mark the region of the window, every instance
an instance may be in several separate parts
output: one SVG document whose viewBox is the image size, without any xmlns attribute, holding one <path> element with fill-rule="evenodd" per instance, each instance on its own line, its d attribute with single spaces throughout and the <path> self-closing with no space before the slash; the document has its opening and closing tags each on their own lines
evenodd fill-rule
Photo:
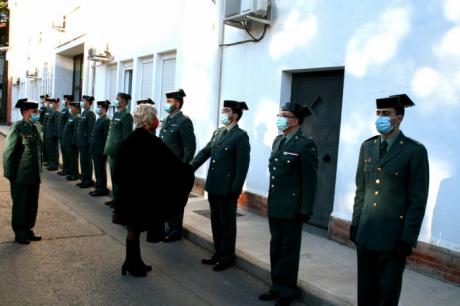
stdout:
<svg viewBox="0 0 460 306">
<path fill-rule="evenodd" d="M 74 98 L 78 101 L 82 100 L 81 99 L 82 93 L 81 91 L 82 87 L 82 80 L 83 60 L 83 54 L 78 55 L 74 56 L 73 79 L 73 84 L 72 89 Z"/>
<path fill-rule="evenodd" d="M 128 94 L 131 95 L 132 93 L 132 89 L 133 73 L 133 69 L 131 68 L 127 69 L 125 69 L 124 73 L 124 77 L 123 92 Z"/>
<path fill-rule="evenodd" d="M 161 65 L 161 92 L 160 99 L 163 100 L 167 92 L 175 91 L 175 82 L 176 62 L 176 58 L 163 58 Z M 162 103 L 158 103 L 160 104 L 160 120 L 164 119 L 167 115 L 167 114 L 163 109 Z"/>
<path fill-rule="evenodd" d="M 141 69 L 141 94 L 140 99 L 145 99 L 149 98 L 153 99 L 152 84 L 153 86 L 153 60 L 148 60 L 150 61 L 146 61 L 142 62 Z"/>
</svg>

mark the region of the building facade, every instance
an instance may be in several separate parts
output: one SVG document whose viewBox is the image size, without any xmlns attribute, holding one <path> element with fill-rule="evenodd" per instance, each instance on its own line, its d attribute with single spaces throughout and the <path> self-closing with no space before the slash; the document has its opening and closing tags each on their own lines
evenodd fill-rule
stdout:
<svg viewBox="0 0 460 306">
<path fill-rule="evenodd" d="M 426 144 L 430 160 L 430 193 L 418 250 L 411 260 L 414 267 L 447 280 L 459 282 L 460 227 L 456 217 L 460 214 L 460 204 L 456 194 L 459 185 L 460 146 L 458 142 L 460 97 L 460 5 L 454 0 L 432 1 L 401 0 L 381 1 L 351 1 L 283 0 L 271 1 L 270 25 L 251 20 L 247 25 L 248 31 L 222 23 L 228 11 L 225 1 L 163 0 L 152 1 L 26 0 L 11 0 L 10 5 L 10 48 L 7 54 L 10 87 L 8 119 L 12 123 L 21 117 L 11 106 L 16 99 L 24 97 L 37 99 L 43 93 L 56 97 L 71 93 L 76 97 L 86 94 L 113 101 L 118 91 L 129 92 L 135 100 L 151 97 L 156 102 L 162 118 L 165 92 L 182 87 L 186 93 L 184 112 L 192 118 L 196 131 L 198 149 L 204 146 L 217 126 L 222 100 L 229 99 L 246 101 L 250 110 L 243 115 L 240 126 L 249 132 L 252 150 L 250 167 L 240 206 L 264 215 L 269 181 L 267 165 L 273 139 L 277 136 L 276 115 L 282 102 L 294 101 L 311 107 L 313 114 L 302 129 L 317 142 L 319 153 L 319 188 L 311 224 L 328 229 L 330 238 L 346 242 L 355 189 L 355 174 L 360 145 L 366 139 L 375 135 L 375 98 L 406 92 L 415 102 L 417 107 L 407 110 L 402 127 L 404 134 Z M 207 168 L 203 167 L 197 173 L 196 189 L 200 191 Z M 107 56 L 103 62 L 89 60 L 94 54 Z M 246 40 L 258 40 L 253 42 L 238 43 Z M 247 3 L 252 1 L 226 0 Z"/>
</svg>

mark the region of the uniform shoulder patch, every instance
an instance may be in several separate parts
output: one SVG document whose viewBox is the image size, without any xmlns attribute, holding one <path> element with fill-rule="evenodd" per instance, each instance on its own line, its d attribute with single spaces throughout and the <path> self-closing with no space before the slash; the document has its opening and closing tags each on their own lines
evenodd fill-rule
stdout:
<svg viewBox="0 0 460 306">
<path fill-rule="evenodd" d="M 364 143 L 369 142 L 376 140 L 381 136 L 378 135 L 376 135 L 372 137 L 365 140 Z"/>
</svg>

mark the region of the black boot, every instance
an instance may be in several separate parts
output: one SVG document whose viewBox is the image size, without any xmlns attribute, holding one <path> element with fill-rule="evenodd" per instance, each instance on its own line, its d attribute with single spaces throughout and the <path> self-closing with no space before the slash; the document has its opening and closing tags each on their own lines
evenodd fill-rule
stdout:
<svg viewBox="0 0 460 306">
<path fill-rule="evenodd" d="M 126 257 L 125 261 L 122 266 L 122 275 L 126 275 L 128 273 L 135 277 L 145 277 L 147 273 L 140 265 L 141 258 L 140 257 L 140 243 L 137 239 L 137 241 L 126 240 Z"/>
<path fill-rule="evenodd" d="M 148 265 L 146 265 L 143 261 L 141 256 L 140 243 L 138 242 L 134 250 L 135 257 L 133 258 L 137 258 L 137 265 L 140 269 L 145 271 L 148 272 L 152 271 L 152 266 Z"/>
</svg>

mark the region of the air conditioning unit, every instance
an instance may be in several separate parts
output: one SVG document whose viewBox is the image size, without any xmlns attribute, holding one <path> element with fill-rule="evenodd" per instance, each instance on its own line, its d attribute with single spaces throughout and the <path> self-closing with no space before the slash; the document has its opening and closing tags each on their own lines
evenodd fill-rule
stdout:
<svg viewBox="0 0 460 306">
<path fill-rule="evenodd" d="M 90 48 L 88 51 L 88 60 L 97 62 L 106 63 L 110 62 L 114 59 L 113 58 L 111 54 L 108 50 L 100 51 L 94 48 Z"/>
<path fill-rule="evenodd" d="M 270 15 L 271 0 L 226 0 L 224 10 L 224 21 L 226 24 L 236 26 L 236 24 L 249 20 L 267 24 L 271 23 L 269 19 Z"/>
</svg>

